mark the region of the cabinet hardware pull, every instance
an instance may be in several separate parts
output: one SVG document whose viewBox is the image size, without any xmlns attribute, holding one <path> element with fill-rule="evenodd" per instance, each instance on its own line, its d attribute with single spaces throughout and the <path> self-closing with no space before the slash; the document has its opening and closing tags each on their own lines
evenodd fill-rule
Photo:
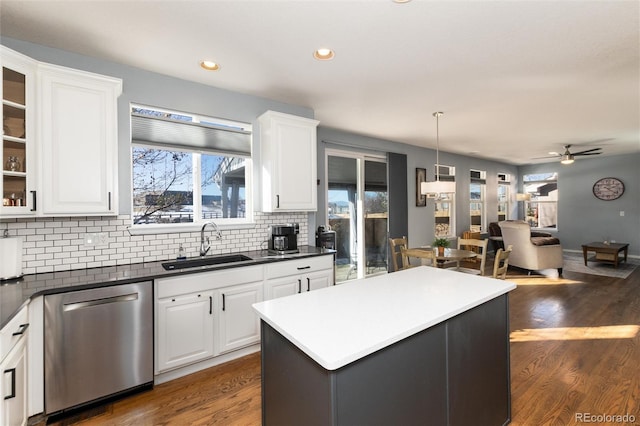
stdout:
<svg viewBox="0 0 640 426">
<path fill-rule="evenodd" d="M 109 190 L 108 195 L 108 209 L 110 212 L 111 208 L 111 193 Z"/>
<path fill-rule="evenodd" d="M 27 324 L 21 324 L 19 327 L 18 331 L 13 333 L 12 336 L 16 336 L 23 335 L 26 330 L 28 329 L 29 325 L 29 323 L 25 323 Z"/>
<path fill-rule="evenodd" d="M 36 191 L 30 191 L 30 192 L 32 195 L 33 206 L 31 210 L 30 208 L 31 211 L 36 211 L 37 208 L 36 203 L 37 202 Z"/>
<path fill-rule="evenodd" d="M 224 312 L 226 308 L 225 294 L 223 292 L 222 296 L 222 300 L 223 304 L 222 309 Z"/>
<path fill-rule="evenodd" d="M 310 266 L 305 266 L 303 267 L 297 267 L 297 270 L 304 270 L 309 269 L 312 267 Z"/>
<path fill-rule="evenodd" d="M 307 291 L 310 291 L 310 278 L 307 277 Z"/>
<path fill-rule="evenodd" d="M 212 315 L 212 308 L 213 300 L 212 296 L 209 296 L 209 314 Z"/>
<path fill-rule="evenodd" d="M 16 390 L 15 392 L 16 384 L 16 368 L 12 368 L 10 369 L 4 370 L 4 374 L 8 374 L 7 373 L 11 374 L 11 394 L 9 395 L 4 397 L 4 401 L 15 397 L 16 395 Z"/>
<path fill-rule="evenodd" d="M 280 196 L 278 195 L 276 195 L 276 201 L 277 199 L 276 206 L 278 209 L 280 206 Z"/>
<path fill-rule="evenodd" d="M 298 279 L 298 293 L 301 293 L 301 279 Z"/>
</svg>

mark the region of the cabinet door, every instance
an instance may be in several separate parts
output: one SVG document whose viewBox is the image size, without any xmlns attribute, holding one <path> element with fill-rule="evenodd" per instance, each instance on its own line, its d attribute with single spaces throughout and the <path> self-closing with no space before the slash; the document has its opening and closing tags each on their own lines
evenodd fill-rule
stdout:
<svg viewBox="0 0 640 426">
<path fill-rule="evenodd" d="M 297 276 L 284 277 L 286 278 L 271 279 L 267 280 L 265 286 L 265 299 L 268 300 L 300 293 L 302 290 L 301 277 Z"/>
<path fill-rule="evenodd" d="M 316 157 L 317 133 L 316 129 L 318 121 L 275 112 L 269 111 L 259 118 L 261 127 L 260 131 L 262 151 L 263 211 L 317 211 L 317 164 Z"/>
<path fill-rule="evenodd" d="M 121 80 L 45 64 L 40 64 L 41 142 L 41 177 L 42 213 L 49 215 L 82 215 L 115 214 L 117 209 L 117 98 L 121 92 Z"/>
<path fill-rule="evenodd" d="M 304 276 L 303 280 L 306 284 L 306 288 L 308 291 L 315 290 L 322 288 L 328 287 L 333 284 L 333 270 L 325 270 L 312 273 L 310 273 Z"/>
<path fill-rule="evenodd" d="M 35 215 L 36 209 L 35 197 L 37 193 L 35 135 L 35 123 L 36 85 L 35 76 L 36 62 L 29 58 L 0 45 L 2 72 L 2 120 L 3 128 L 0 149 L 0 187 L 3 201 L 0 205 L 0 217 L 18 217 Z"/>
<path fill-rule="evenodd" d="M 156 373 L 164 371 L 214 356 L 214 295 L 213 291 L 206 291 L 187 295 L 161 299 L 157 302 L 156 319 Z"/>
<path fill-rule="evenodd" d="M 259 319 L 252 307 L 253 304 L 262 301 L 262 296 L 263 286 L 262 282 L 257 282 L 248 284 L 235 286 L 219 290 L 220 315 L 219 326 L 219 352 L 222 353 L 259 342 L 260 338 L 260 330 Z"/>
<path fill-rule="evenodd" d="M 5 425 L 27 425 L 27 413 L 26 364 L 26 337 L 23 337 L 20 341 L 13 349 L 3 363 L 1 369 L 2 377 L 0 381 L 0 394 L 2 398 L 0 401 L 0 424 Z"/>
</svg>

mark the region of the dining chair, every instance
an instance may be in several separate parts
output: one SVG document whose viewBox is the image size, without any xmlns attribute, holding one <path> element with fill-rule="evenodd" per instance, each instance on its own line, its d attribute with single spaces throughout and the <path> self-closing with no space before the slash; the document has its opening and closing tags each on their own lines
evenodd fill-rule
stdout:
<svg viewBox="0 0 640 426">
<path fill-rule="evenodd" d="M 472 252 L 473 251 L 477 253 L 476 260 L 480 260 L 479 269 L 462 267 L 464 268 L 459 267 L 460 262 L 458 260 L 457 265 L 458 265 L 457 270 L 461 272 L 469 273 L 479 275 L 485 275 L 484 268 L 485 270 L 486 257 L 487 249 L 489 240 L 485 239 L 470 239 L 458 238 L 458 249 L 464 249 L 469 250 L 473 248 Z"/>
<path fill-rule="evenodd" d="M 420 263 L 424 265 L 423 259 L 430 260 L 430 266 L 437 267 L 437 261 L 436 252 L 432 249 L 419 250 L 419 256 L 415 255 L 407 255 L 407 248 L 401 248 L 402 259 L 403 265 L 403 269 L 405 269 L 414 266 L 409 264 L 409 258 L 414 257 L 420 259 Z"/>
<path fill-rule="evenodd" d="M 510 245 L 504 250 L 501 248 L 499 248 L 496 254 L 494 262 L 493 272 L 492 277 L 500 279 L 505 279 L 508 267 L 509 256 L 512 251 L 512 245 Z"/>
<path fill-rule="evenodd" d="M 399 238 L 389 238 L 389 242 L 393 267 L 395 272 L 410 266 L 407 258 L 405 267 L 405 260 L 402 254 L 402 249 L 408 249 L 408 240 L 406 236 Z M 398 263 L 398 257 L 403 259 Z"/>
</svg>

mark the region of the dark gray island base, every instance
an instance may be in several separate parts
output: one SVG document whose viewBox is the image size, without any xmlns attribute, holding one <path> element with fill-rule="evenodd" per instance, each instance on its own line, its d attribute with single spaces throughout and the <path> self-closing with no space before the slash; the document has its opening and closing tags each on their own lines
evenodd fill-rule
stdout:
<svg viewBox="0 0 640 426">
<path fill-rule="evenodd" d="M 504 294 L 370 354 L 335 370 L 326 370 L 263 320 L 262 325 L 262 425 L 458 425 L 491 426 L 509 424 L 511 416 L 509 347 L 508 294 Z"/>
</svg>

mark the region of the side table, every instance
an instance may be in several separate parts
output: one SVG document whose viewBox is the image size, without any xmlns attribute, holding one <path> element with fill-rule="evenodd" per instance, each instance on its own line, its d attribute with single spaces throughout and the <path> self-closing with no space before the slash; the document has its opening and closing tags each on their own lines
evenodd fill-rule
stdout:
<svg viewBox="0 0 640 426">
<path fill-rule="evenodd" d="M 584 261 L 586 267 L 587 265 L 587 253 L 591 251 L 595 252 L 595 258 L 591 259 L 593 260 L 601 262 L 613 263 L 616 269 L 618 268 L 619 260 L 619 253 L 623 251 L 623 259 L 626 264 L 627 260 L 628 248 L 629 243 L 610 243 L 606 244 L 602 242 L 592 242 L 582 246 Z"/>
</svg>

